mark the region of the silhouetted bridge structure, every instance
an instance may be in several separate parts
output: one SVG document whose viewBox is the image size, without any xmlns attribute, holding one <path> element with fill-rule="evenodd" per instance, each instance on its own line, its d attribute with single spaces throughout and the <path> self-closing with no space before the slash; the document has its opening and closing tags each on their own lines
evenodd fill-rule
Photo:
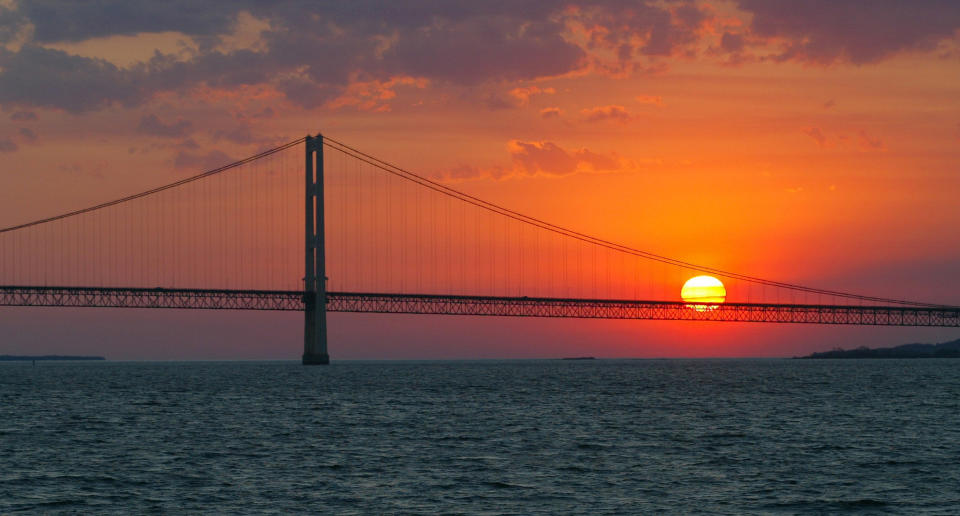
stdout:
<svg viewBox="0 0 960 516">
<path fill-rule="evenodd" d="M 399 294 L 327 292 L 327 312 L 416 314 L 601 319 L 638 319 L 694 321 L 790 323 L 894 326 L 933 326 L 960 327 L 960 308 L 928 308 L 891 306 L 808 305 L 745 303 L 727 303 L 712 305 L 703 310 L 691 309 L 687 302 L 622 300 Z M 222 290 L 38 287 L 0 287 L 0 306 L 19 306 L 182 309 L 304 311 L 303 291 Z"/>
<path fill-rule="evenodd" d="M 289 143 L 229 165 L 130 196 L 62 214 L 0 229 L 0 306 L 304 311 L 304 364 L 327 363 L 326 312 L 342 312 L 562 318 L 960 327 L 960 307 L 872 296 L 775 281 L 681 261 L 556 225 L 478 198 L 319 135 Z M 715 275 L 727 283 L 727 297 L 723 304 L 656 299 L 673 298 L 683 280 L 697 274 Z"/>
</svg>

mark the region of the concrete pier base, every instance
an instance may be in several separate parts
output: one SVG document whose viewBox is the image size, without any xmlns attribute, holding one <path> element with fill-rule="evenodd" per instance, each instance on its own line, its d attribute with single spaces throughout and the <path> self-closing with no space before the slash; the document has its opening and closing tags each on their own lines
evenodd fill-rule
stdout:
<svg viewBox="0 0 960 516">
<path fill-rule="evenodd" d="M 328 365 L 330 362 L 329 355 L 326 353 L 316 353 L 314 354 L 304 354 L 302 357 L 302 365 Z"/>
</svg>

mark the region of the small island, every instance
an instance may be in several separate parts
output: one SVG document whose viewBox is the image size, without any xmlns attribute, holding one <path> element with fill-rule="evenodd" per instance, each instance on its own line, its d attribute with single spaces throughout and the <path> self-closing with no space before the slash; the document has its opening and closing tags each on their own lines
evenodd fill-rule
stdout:
<svg viewBox="0 0 960 516">
<path fill-rule="evenodd" d="M 957 340 L 938 344 L 915 343 L 886 348 L 875 348 L 861 347 L 849 350 L 839 349 L 816 353 L 806 356 L 793 358 L 806 359 L 843 359 L 866 358 L 960 358 L 960 339 Z"/>
<path fill-rule="evenodd" d="M 99 356 L 80 356 L 58 355 L 45 355 L 29 356 L 7 355 L 0 355 L 0 361 L 101 361 L 106 360 L 105 357 Z"/>
</svg>

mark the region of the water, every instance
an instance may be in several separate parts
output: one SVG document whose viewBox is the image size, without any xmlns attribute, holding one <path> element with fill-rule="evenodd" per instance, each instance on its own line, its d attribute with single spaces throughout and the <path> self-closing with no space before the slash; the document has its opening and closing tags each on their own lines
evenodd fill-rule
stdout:
<svg viewBox="0 0 960 516">
<path fill-rule="evenodd" d="M 0 511 L 129 513 L 133 512 L 302 513 L 469 513 L 636 514 L 660 511 L 690 513 L 960 513 L 960 360 L 830 361 L 752 360 L 405 362 L 337 363 L 329 367 L 305 367 L 292 363 L 57 363 L 0 365 Z"/>
</svg>

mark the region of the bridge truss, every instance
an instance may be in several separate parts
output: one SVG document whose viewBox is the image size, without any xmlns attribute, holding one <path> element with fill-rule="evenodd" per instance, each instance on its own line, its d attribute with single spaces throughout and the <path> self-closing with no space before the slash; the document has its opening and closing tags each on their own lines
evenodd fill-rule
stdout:
<svg viewBox="0 0 960 516">
<path fill-rule="evenodd" d="M 932 307 L 726 303 L 708 306 L 700 310 L 682 302 L 629 300 L 581 299 L 372 293 L 327 292 L 327 312 L 339 312 L 566 318 L 788 323 L 894 326 L 960 327 L 960 307 Z M 169 289 L 147 288 L 50 287 L 21 286 L 17 287 L 0 287 L 0 306 L 88 307 L 303 311 L 305 305 L 303 291 Z"/>
</svg>

